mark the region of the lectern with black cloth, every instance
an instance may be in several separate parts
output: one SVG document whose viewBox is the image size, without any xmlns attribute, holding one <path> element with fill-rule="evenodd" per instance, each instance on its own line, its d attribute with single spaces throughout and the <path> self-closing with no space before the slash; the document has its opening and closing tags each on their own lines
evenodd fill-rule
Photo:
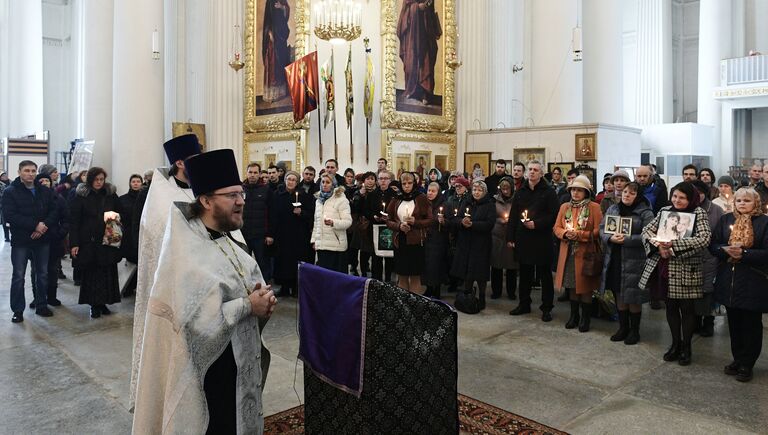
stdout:
<svg viewBox="0 0 768 435">
<path fill-rule="evenodd" d="M 329 271 L 309 264 L 299 266 L 299 305 L 300 359 L 304 360 L 305 430 L 306 434 L 457 434 L 459 430 L 457 391 L 457 313 L 447 304 L 407 292 L 395 286 L 378 281 Z"/>
</svg>

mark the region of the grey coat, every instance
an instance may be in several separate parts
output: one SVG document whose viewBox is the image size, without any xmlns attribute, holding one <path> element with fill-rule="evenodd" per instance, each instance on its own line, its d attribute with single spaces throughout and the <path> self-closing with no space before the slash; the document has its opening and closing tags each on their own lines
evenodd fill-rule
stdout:
<svg viewBox="0 0 768 435">
<path fill-rule="evenodd" d="M 494 201 L 496 209 L 496 218 L 492 233 L 491 267 L 498 269 L 518 269 L 518 265 L 514 257 L 514 249 L 507 247 L 506 242 L 507 221 L 510 215 L 512 204 L 512 198 L 503 199 L 500 194 L 494 195 Z"/>
<path fill-rule="evenodd" d="M 621 279 L 620 288 L 610 290 L 619 290 L 620 296 L 620 301 L 626 304 L 641 304 L 649 300 L 649 292 L 639 286 L 640 278 L 644 268 L 646 260 L 645 250 L 643 246 L 642 234 L 643 228 L 654 219 L 654 213 L 646 201 L 637 205 L 632 214 L 631 236 L 625 237 L 624 242 L 621 246 Z M 612 253 L 612 244 L 609 240 L 613 234 L 605 234 L 606 216 L 619 216 L 619 204 L 609 206 L 600 224 L 600 237 L 604 247 L 605 256 L 600 289 L 601 295 L 606 289 L 606 281 Z"/>
</svg>

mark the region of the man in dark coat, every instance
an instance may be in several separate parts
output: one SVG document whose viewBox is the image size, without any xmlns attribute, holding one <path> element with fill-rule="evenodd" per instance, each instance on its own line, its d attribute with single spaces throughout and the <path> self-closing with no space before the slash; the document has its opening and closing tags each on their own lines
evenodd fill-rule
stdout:
<svg viewBox="0 0 768 435">
<path fill-rule="evenodd" d="M 507 241 L 509 246 L 515 249 L 515 255 L 520 261 L 520 303 L 509 315 L 519 315 L 531 312 L 531 289 L 535 271 L 539 269 L 542 288 L 542 320 L 547 322 L 552 320 L 551 312 L 553 305 L 554 290 L 552 274 L 550 272 L 553 260 L 553 254 L 551 240 L 553 228 L 559 208 L 556 192 L 543 179 L 542 163 L 534 160 L 528 163 L 528 180 L 515 194 L 508 224 Z"/>
<path fill-rule="evenodd" d="M 315 181 L 315 176 L 316 172 L 315 168 L 311 166 L 307 166 L 303 171 L 302 176 L 302 180 L 299 184 L 299 189 L 303 190 L 305 194 L 312 195 L 318 191 L 319 191 L 319 187 Z"/>
<path fill-rule="evenodd" d="M 53 202 L 57 210 L 57 220 L 55 224 L 51 226 L 46 234 L 49 240 L 48 276 L 47 299 L 49 305 L 54 306 L 60 306 L 62 302 L 57 299 L 58 282 L 57 277 L 61 266 L 60 261 L 65 253 L 64 241 L 68 234 L 69 230 L 69 206 L 65 199 L 53 190 Z M 51 188 L 53 181 L 50 174 L 37 174 L 36 183 L 48 188 Z M 29 308 L 35 308 L 36 304 L 33 302 Z M 36 274 L 33 262 L 33 277 Z"/>
<path fill-rule="evenodd" d="M 25 160 L 19 163 L 18 176 L 4 192 L 2 200 L 2 207 L 6 222 L 10 225 L 11 237 L 11 258 L 13 269 L 10 296 L 11 308 L 13 312 L 12 322 L 19 323 L 23 321 L 23 313 L 25 306 L 24 284 L 27 262 L 31 255 L 36 272 L 35 298 L 36 314 L 47 318 L 53 315 L 48 306 L 47 294 L 48 282 L 49 238 L 48 231 L 58 223 L 58 212 L 54 200 L 53 191 L 34 182 L 38 167 L 33 161 Z"/>
<path fill-rule="evenodd" d="M 243 211 L 243 224 L 241 231 L 249 249 L 253 254 L 267 282 L 271 277 L 271 271 L 270 262 L 266 255 L 266 245 L 272 245 L 273 239 L 269 230 L 269 204 L 275 192 L 270 187 L 261 182 L 259 165 L 252 162 L 247 168 L 247 177 L 243 185 L 243 189 L 246 195 Z"/>
<path fill-rule="evenodd" d="M 503 159 L 498 159 L 495 164 L 495 173 L 487 177 L 484 181 L 488 189 L 488 196 L 493 197 L 497 192 L 498 185 L 500 180 L 505 176 L 509 176 L 506 172 L 506 161 Z"/>
</svg>

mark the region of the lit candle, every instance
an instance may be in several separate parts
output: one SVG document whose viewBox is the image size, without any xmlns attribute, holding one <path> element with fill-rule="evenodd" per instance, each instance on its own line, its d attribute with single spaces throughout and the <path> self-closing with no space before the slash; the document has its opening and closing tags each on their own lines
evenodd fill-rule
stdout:
<svg viewBox="0 0 768 435">
<path fill-rule="evenodd" d="M 454 216 L 457 216 L 457 213 L 458 211 L 455 207 L 454 212 Z"/>
<path fill-rule="evenodd" d="M 521 216 L 523 216 L 522 217 L 521 221 L 525 222 L 529 220 L 528 217 L 528 210 L 524 210 L 524 211 Z"/>
<path fill-rule="evenodd" d="M 730 231 L 732 232 L 734 228 L 734 226 L 732 225 L 730 225 Z"/>
<path fill-rule="evenodd" d="M 467 217 L 471 217 L 468 206 L 466 209 L 465 216 Z"/>
<path fill-rule="evenodd" d="M 438 215 L 441 216 L 442 216 L 443 209 L 442 205 L 440 208 L 439 206 L 439 211 Z"/>
</svg>

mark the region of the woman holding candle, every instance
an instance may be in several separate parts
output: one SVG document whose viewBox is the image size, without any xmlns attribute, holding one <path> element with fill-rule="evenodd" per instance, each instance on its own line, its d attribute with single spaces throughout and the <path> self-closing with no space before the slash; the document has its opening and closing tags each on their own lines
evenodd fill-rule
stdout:
<svg viewBox="0 0 768 435">
<path fill-rule="evenodd" d="M 423 273 L 425 260 L 424 253 L 424 241 L 426 237 L 426 231 L 432 223 L 433 217 L 430 203 L 426 196 L 419 191 L 414 173 L 404 172 L 400 177 L 402 195 L 392 200 L 387 207 L 387 219 L 386 224 L 394 233 L 394 248 L 395 272 L 398 276 L 398 286 L 417 294 L 422 294 L 421 274 Z"/>
<path fill-rule="evenodd" d="M 555 236 L 561 241 L 554 287 L 567 289 L 570 297 L 571 312 L 569 319 L 565 325 L 566 329 L 574 329 L 578 324 L 579 332 L 587 332 L 590 328 L 592 297 L 592 292 L 600 287 L 600 276 L 587 276 L 580 272 L 583 268 L 584 256 L 599 237 L 599 225 L 602 219 L 602 215 L 599 204 L 591 201 L 592 187 L 589 180 L 586 176 L 581 175 L 576 177 L 567 188 L 570 192 L 571 201 L 561 206 L 553 229 Z"/>
<path fill-rule="evenodd" d="M 642 229 L 653 220 L 654 214 L 638 183 L 631 182 L 622 189 L 621 202 L 609 207 L 600 226 L 600 236 L 606 248 L 600 291 L 611 290 L 614 294 L 618 310 L 619 322 L 619 330 L 609 338 L 615 342 L 622 341 L 629 346 L 640 342 L 639 329 L 642 312 L 642 304 L 649 301 L 649 294 L 647 290 L 639 288 L 638 284 L 644 267 L 646 257 L 642 241 Z M 605 216 L 616 216 L 631 218 L 631 235 L 605 233 Z"/>
<path fill-rule="evenodd" d="M 506 229 L 512 206 L 513 184 L 511 177 L 505 176 L 498 181 L 497 194 L 493 197 L 496 209 L 496 219 L 492 234 L 491 279 L 492 299 L 501 298 L 504 273 L 506 269 L 506 286 L 507 296 L 512 300 L 516 300 L 517 274 L 518 267 L 514 257 L 514 250 L 506 245 Z"/>
<path fill-rule="evenodd" d="M 725 213 L 731 213 L 734 209 L 734 196 L 733 187 L 735 183 L 733 178 L 725 174 L 718 179 L 718 184 L 719 196 L 712 200 L 713 204 L 718 206 L 723 209 Z"/>
<path fill-rule="evenodd" d="M 337 187 L 335 177 L 326 173 L 321 176 L 320 183 L 320 191 L 314 195 L 317 199 L 315 207 L 313 232 L 310 241 L 313 248 L 317 253 L 317 265 L 325 268 L 343 273 L 348 273 L 346 260 L 347 240 L 346 230 L 351 226 L 352 220 L 349 202 L 344 194 L 344 187 Z"/>
<path fill-rule="evenodd" d="M 709 244 L 711 236 L 711 231 L 706 212 L 698 206 L 700 197 L 694 187 L 688 182 L 681 182 L 672 189 L 671 206 L 663 207 L 661 211 L 695 213 L 695 218 L 693 234 L 689 237 L 666 241 L 658 239 L 659 224 L 662 213 L 658 214 L 643 230 L 642 236 L 647 258 L 639 285 L 642 289 L 650 289 L 652 297 L 658 299 L 666 297 L 666 315 L 672 338 L 672 344 L 662 358 L 666 361 L 676 361 L 683 366 L 691 364 L 691 340 L 696 327 L 695 300 L 703 297 L 703 285 L 702 254 Z"/>
<path fill-rule="evenodd" d="M 425 296 L 436 298 L 441 298 L 441 286 L 448 272 L 449 230 L 449 223 L 446 218 L 445 199 L 441 193 L 439 183 L 431 182 L 428 187 L 427 196 L 432 208 L 433 221 L 428 229 L 424 245 L 425 255 L 425 266 L 422 281 L 426 288 Z"/>
<path fill-rule="evenodd" d="M 719 263 L 715 285 L 715 300 L 726 306 L 733 361 L 724 368 L 725 374 L 735 376 L 737 381 L 746 382 L 752 379 L 752 369 L 761 351 L 763 329 L 762 314 L 768 312 L 768 294 L 765 290 L 768 286 L 768 217 L 762 214 L 763 207 L 758 193 L 753 188 L 742 188 L 735 193 L 735 211 L 722 216 L 714 231 L 709 248 L 711 253 L 718 258 Z"/>
<path fill-rule="evenodd" d="M 300 177 L 298 173 L 293 171 L 289 171 L 285 174 L 284 182 L 273 195 L 269 207 L 269 219 L 276 249 L 274 271 L 275 281 L 281 285 L 279 296 L 297 296 L 297 262 L 314 262 L 314 253 L 310 247 L 315 204 L 311 196 L 298 187 Z"/>
<path fill-rule="evenodd" d="M 483 181 L 474 181 L 472 185 L 471 195 L 461 202 L 458 215 L 451 220 L 451 226 L 457 230 L 457 244 L 450 275 L 464 280 L 465 293 L 473 293 L 473 284 L 477 283 L 479 294 L 480 309 L 485 309 L 485 290 L 489 277 L 492 242 L 491 234 L 496 220 L 496 209 L 492 198 L 487 195 L 487 187 Z"/>
<path fill-rule="evenodd" d="M 370 269 L 370 260 L 374 253 L 373 235 L 370 214 L 367 208 L 368 204 L 367 199 L 372 195 L 376 188 L 376 174 L 372 172 L 366 172 L 362 177 L 362 182 L 360 188 L 356 191 L 351 203 L 351 211 L 353 219 L 353 228 L 359 241 L 360 245 L 359 263 L 361 276 L 368 276 Z M 376 213 L 377 209 L 372 211 Z"/>
</svg>

